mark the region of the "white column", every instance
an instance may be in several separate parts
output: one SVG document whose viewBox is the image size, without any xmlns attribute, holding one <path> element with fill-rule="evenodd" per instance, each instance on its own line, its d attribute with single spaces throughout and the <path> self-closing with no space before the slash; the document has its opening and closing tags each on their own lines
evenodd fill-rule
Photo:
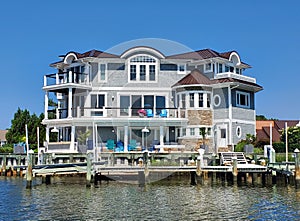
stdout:
<svg viewBox="0 0 300 221">
<path fill-rule="evenodd" d="M 48 86 L 47 85 L 47 76 L 45 74 L 44 79 L 44 87 Z"/>
<path fill-rule="evenodd" d="M 229 140 L 229 144 L 232 145 L 232 101 L 231 96 L 232 98 L 231 89 L 229 85 L 228 90 L 228 102 L 229 108 L 228 112 L 229 118 L 229 125 L 228 134 Z"/>
<path fill-rule="evenodd" d="M 167 126 L 166 135 L 166 141 L 169 142 L 170 141 L 169 136 L 169 128 Z"/>
<path fill-rule="evenodd" d="M 68 75 L 69 73 L 69 82 L 67 83 L 73 83 L 72 75 L 72 71 L 69 71 Z"/>
<path fill-rule="evenodd" d="M 71 147 L 71 151 L 74 152 L 75 150 L 75 126 L 71 126 L 71 145 L 70 143 Z"/>
<path fill-rule="evenodd" d="M 44 113 L 45 119 L 48 119 L 48 104 L 49 100 L 48 96 L 48 92 L 46 92 L 45 94 L 45 98 Z"/>
<path fill-rule="evenodd" d="M 73 104 L 72 97 L 72 88 L 69 88 L 68 97 L 68 118 L 71 118 L 72 116 L 72 102 Z"/>
<path fill-rule="evenodd" d="M 46 140 L 48 144 L 49 142 L 49 127 L 47 125 L 46 130 Z"/>
<path fill-rule="evenodd" d="M 124 126 L 124 152 L 128 152 L 128 126 Z"/>
<path fill-rule="evenodd" d="M 57 72 L 56 75 L 56 84 L 57 84 L 61 83 L 59 81 L 59 76 Z"/>
<path fill-rule="evenodd" d="M 164 126 L 160 126 L 160 145 L 164 145 Z"/>
</svg>

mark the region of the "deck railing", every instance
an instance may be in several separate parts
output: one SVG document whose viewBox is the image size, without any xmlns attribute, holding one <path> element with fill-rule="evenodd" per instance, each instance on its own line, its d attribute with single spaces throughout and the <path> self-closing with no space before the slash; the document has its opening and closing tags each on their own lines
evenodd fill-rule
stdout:
<svg viewBox="0 0 300 221">
<path fill-rule="evenodd" d="M 89 75 L 85 73 L 83 73 L 68 71 L 70 72 L 63 72 L 45 75 L 44 78 L 44 87 L 48 86 L 65 84 L 69 83 L 80 84 L 89 85 L 90 83 Z"/>
<path fill-rule="evenodd" d="M 186 108 L 161 108 L 151 109 L 152 114 L 147 114 L 147 109 L 139 108 L 135 108 L 127 107 L 129 108 L 111 107 L 78 107 L 71 109 L 73 118 L 87 118 L 91 117 L 108 118 L 185 118 L 186 114 Z M 68 108 L 57 108 L 55 109 L 48 110 L 48 113 L 52 113 L 48 119 L 63 119 L 68 118 Z M 139 111 L 143 109 L 145 111 Z"/>
</svg>

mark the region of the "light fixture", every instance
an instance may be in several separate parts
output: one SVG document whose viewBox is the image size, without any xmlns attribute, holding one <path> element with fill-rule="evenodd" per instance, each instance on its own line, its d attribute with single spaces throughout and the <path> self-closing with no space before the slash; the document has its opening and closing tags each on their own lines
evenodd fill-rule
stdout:
<svg viewBox="0 0 300 221">
<path fill-rule="evenodd" d="M 145 126 L 142 130 L 143 133 L 148 133 L 149 132 L 149 128 L 148 130 Z"/>
<path fill-rule="evenodd" d="M 54 127 L 51 131 L 51 132 L 58 133 L 59 131 L 56 127 L 55 125 Z"/>
</svg>

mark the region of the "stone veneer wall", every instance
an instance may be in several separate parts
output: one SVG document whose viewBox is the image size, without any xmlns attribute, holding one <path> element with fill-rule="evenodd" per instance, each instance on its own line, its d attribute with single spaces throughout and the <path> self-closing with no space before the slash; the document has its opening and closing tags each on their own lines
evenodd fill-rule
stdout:
<svg viewBox="0 0 300 221">
<path fill-rule="evenodd" d="M 185 150 L 190 151 L 197 151 L 203 143 L 203 140 L 200 138 L 179 138 L 178 143 L 181 145 L 185 145 Z M 212 139 L 205 139 L 205 143 L 208 147 L 208 152 L 213 152 L 213 150 Z"/>
<path fill-rule="evenodd" d="M 212 126 L 212 111 L 210 110 L 187 110 L 188 125 L 201 125 Z"/>
</svg>

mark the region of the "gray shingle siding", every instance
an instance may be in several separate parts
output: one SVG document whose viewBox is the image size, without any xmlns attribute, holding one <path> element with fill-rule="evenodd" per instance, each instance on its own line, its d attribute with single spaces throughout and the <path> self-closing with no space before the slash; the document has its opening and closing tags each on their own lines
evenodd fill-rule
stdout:
<svg viewBox="0 0 300 221">
<path fill-rule="evenodd" d="M 251 121 L 255 122 L 255 111 L 250 109 L 246 109 L 237 107 L 233 107 L 232 110 L 232 117 L 233 119 L 237 119 Z"/>
<path fill-rule="evenodd" d="M 235 146 L 239 141 L 246 139 L 246 135 L 249 134 L 255 135 L 255 125 L 253 124 L 245 124 L 237 123 L 233 123 L 232 126 L 232 141 Z M 240 126 L 241 130 L 241 136 L 240 139 L 237 135 L 237 127 Z"/>
<path fill-rule="evenodd" d="M 215 95 L 219 95 L 221 99 L 221 102 L 219 106 L 218 107 L 214 106 L 214 108 L 215 110 L 227 108 L 229 107 L 228 102 L 228 89 L 226 88 L 219 88 L 217 89 L 213 89 L 213 100 Z"/>
</svg>

